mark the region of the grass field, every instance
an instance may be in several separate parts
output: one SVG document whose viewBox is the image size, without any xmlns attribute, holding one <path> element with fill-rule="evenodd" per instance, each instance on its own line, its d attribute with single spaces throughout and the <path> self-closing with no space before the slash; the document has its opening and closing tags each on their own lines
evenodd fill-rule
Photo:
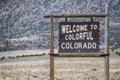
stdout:
<svg viewBox="0 0 120 80">
<path fill-rule="evenodd" d="M 47 51 L 39 51 L 37 52 L 38 54 L 42 54 L 45 53 L 45 55 L 31 56 L 27 57 L 29 56 L 20 57 L 16 58 L 16 54 L 18 53 L 22 55 L 28 55 L 33 54 L 33 55 L 37 54 L 35 53 L 36 51 L 28 51 L 23 53 L 19 51 L 13 52 L 10 53 L 12 54 L 7 55 L 7 51 L 5 57 L 5 59 L 1 60 L 0 61 L 0 80 L 50 80 L 49 75 L 49 55 L 47 53 L 48 49 Z M 70 58 L 62 57 L 56 57 L 55 60 L 55 80 L 104 80 L 104 58 L 89 58 L 91 57 L 83 58 L 79 57 L 75 58 L 75 57 Z M 120 57 L 118 56 L 114 56 L 110 57 L 110 80 L 120 80 Z M 14 56 L 15 58 L 9 58 L 8 56 Z M 14 53 L 15 55 L 12 55 Z"/>
</svg>

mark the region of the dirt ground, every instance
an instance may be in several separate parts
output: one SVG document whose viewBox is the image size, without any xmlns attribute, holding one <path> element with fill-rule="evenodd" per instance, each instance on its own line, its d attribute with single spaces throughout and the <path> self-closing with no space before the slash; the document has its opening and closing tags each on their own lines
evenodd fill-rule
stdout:
<svg viewBox="0 0 120 80">
<path fill-rule="evenodd" d="M 103 75 L 105 74 L 104 71 L 105 66 L 104 65 L 104 58 L 74 58 L 76 57 L 69 58 L 61 57 L 57 57 L 56 59 L 55 57 L 55 62 L 54 67 L 55 67 L 54 71 L 55 75 L 55 80 L 104 80 L 105 76 Z M 20 59 L 8 60 L 4 61 L 6 60 L 0 62 L 0 80 L 50 80 L 49 73 L 49 56 L 47 55 L 46 57 L 46 55 L 42 57 L 36 57 L 28 59 L 25 59 L 25 57 Z M 110 60 L 110 80 L 120 80 L 120 57 L 111 57 Z"/>
</svg>

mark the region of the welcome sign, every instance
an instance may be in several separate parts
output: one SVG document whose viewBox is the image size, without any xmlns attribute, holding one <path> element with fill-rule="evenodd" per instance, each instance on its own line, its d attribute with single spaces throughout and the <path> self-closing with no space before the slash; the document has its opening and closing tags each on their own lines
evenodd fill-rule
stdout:
<svg viewBox="0 0 120 80">
<path fill-rule="evenodd" d="M 59 28 L 59 53 L 81 53 L 79 52 L 84 53 L 90 53 L 99 52 L 99 22 L 62 22 L 58 24 L 60 25 Z"/>
</svg>

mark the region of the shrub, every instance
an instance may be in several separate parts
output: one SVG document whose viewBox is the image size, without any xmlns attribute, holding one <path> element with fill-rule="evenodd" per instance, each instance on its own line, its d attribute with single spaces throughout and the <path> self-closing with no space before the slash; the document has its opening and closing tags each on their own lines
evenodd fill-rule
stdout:
<svg viewBox="0 0 120 80">
<path fill-rule="evenodd" d="M 4 60 L 5 59 L 4 55 L 3 58 L 2 56 L 0 60 Z"/>
</svg>

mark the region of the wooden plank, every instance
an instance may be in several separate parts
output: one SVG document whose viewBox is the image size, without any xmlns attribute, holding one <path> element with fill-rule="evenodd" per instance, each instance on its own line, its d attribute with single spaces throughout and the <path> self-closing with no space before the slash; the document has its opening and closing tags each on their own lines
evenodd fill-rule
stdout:
<svg viewBox="0 0 120 80">
<path fill-rule="evenodd" d="M 61 56 L 66 57 L 99 57 L 100 55 L 101 54 L 91 53 L 69 53 L 63 54 L 65 53 L 61 54 L 60 52 L 59 56 L 63 57 Z"/>
<path fill-rule="evenodd" d="M 56 53 L 54 54 L 49 54 L 50 56 L 59 57 L 104 57 L 109 56 L 109 54 L 105 54 L 97 53 Z"/>
<path fill-rule="evenodd" d="M 76 17 L 105 17 L 109 15 L 105 13 L 94 13 L 90 14 L 92 13 L 88 13 L 86 14 L 56 14 L 52 15 L 54 19 L 55 18 L 63 18 L 68 17 L 70 18 L 73 17 L 71 18 Z M 46 14 L 45 13 L 44 18 L 50 18 L 51 14 Z"/>
<path fill-rule="evenodd" d="M 50 19 L 50 52 L 51 54 L 54 53 L 54 35 L 53 22 L 53 16 L 51 16 Z M 54 56 L 50 56 L 50 80 L 54 80 Z"/>
</svg>

